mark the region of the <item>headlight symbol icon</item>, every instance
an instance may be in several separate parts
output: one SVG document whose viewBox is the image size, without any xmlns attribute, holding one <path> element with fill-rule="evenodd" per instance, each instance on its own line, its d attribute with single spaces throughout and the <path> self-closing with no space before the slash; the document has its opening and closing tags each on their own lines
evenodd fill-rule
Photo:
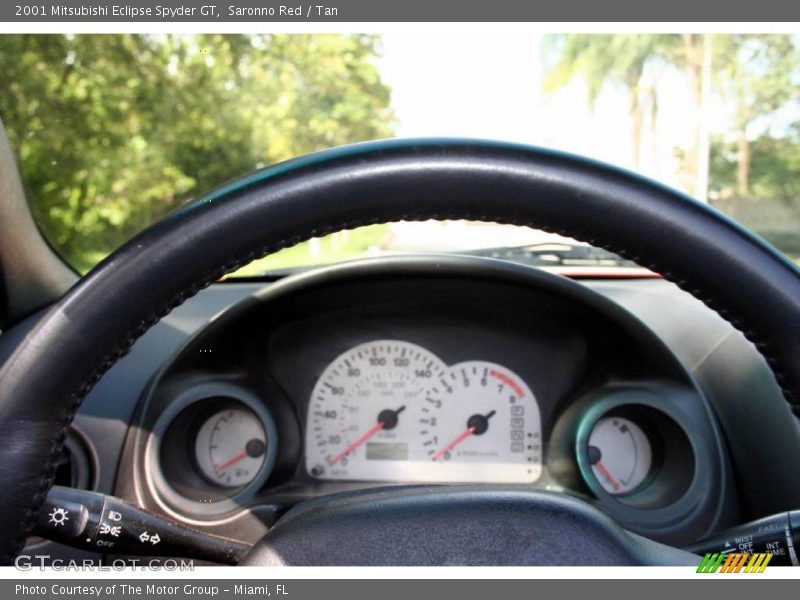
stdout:
<svg viewBox="0 0 800 600">
<path fill-rule="evenodd" d="M 49 515 L 49 522 L 57 526 L 64 526 L 69 519 L 68 514 L 70 513 L 65 509 L 60 507 L 56 507 Z"/>
</svg>

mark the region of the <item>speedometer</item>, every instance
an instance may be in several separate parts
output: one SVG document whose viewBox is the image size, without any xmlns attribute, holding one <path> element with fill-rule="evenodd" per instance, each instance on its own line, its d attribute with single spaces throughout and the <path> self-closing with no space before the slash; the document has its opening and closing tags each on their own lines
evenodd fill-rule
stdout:
<svg viewBox="0 0 800 600">
<path fill-rule="evenodd" d="M 378 340 L 357 346 L 336 358 L 324 371 L 315 385 L 310 402 L 306 430 L 306 469 L 311 476 L 320 479 L 380 480 L 414 480 L 415 463 L 430 461 L 430 453 L 440 441 L 436 432 L 440 421 L 441 401 L 426 397 L 426 391 L 434 381 L 444 377 L 446 367 L 434 354 L 412 343 L 392 340 Z"/>
</svg>

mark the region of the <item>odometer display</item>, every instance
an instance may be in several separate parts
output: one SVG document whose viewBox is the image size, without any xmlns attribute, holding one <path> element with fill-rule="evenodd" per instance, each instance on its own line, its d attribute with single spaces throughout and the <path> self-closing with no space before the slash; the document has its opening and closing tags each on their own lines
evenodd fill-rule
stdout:
<svg viewBox="0 0 800 600">
<path fill-rule="evenodd" d="M 382 443 L 366 442 L 366 460 L 408 460 L 408 443 Z"/>
</svg>

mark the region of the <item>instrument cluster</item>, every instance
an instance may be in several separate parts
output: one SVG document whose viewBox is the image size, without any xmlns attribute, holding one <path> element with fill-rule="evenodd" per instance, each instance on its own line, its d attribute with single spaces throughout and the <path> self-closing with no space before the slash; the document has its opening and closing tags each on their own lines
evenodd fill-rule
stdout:
<svg viewBox="0 0 800 600">
<path fill-rule="evenodd" d="M 287 508 L 323 495 L 389 485 L 458 484 L 520 485 L 575 495 L 594 503 L 631 530 L 662 540 L 688 539 L 703 532 L 728 493 L 725 462 L 714 418 L 690 375 L 655 335 L 616 305 L 578 284 L 537 271 L 490 261 L 451 259 L 447 261 L 386 261 L 334 268 L 278 283 L 220 314 L 188 342 L 158 374 L 145 395 L 122 462 L 119 493 L 152 510 L 243 539 L 256 536 Z"/>
<path fill-rule="evenodd" d="M 537 400 L 527 384 L 510 369 L 491 362 L 476 360 L 447 365 L 440 358 L 419 345 L 399 340 L 377 340 L 359 345 L 338 356 L 323 372 L 312 392 L 305 431 L 305 463 L 308 474 L 317 479 L 423 482 L 463 482 L 532 483 L 541 475 L 541 425 Z"/>
</svg>

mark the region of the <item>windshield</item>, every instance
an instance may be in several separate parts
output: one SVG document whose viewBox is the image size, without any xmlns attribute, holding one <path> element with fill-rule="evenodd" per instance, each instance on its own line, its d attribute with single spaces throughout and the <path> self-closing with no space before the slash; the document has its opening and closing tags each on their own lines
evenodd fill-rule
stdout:
<svg viewBox="0 0 800 600">
<path fill-rule="evenodd" d="M 77 271 L 84 272 L 136 233 L 175 208 L 233 178 L 292 157 L 346 143 L 390 137 L 447 136 L 501 139 L 565 150 L 629 168 L 684 191 L 731 215 L 796 260 L 800 255 L 800 115 L 796 91 L 800 74 L 800 43 L 791 35 L 674 34 L 464 35 L 275 35 L 0 35 L 0 114 L 12 143 L 35 218 L 48 241 Z M 382 224 L 307 242 L 251 264 L 233 276 L 257 276 L 354 258 L 404 252 L 465 252 L 558 269 L 635 268 L 633 264 L 575 242 L 528 229 L 464 222 Z"/>
</svg>

